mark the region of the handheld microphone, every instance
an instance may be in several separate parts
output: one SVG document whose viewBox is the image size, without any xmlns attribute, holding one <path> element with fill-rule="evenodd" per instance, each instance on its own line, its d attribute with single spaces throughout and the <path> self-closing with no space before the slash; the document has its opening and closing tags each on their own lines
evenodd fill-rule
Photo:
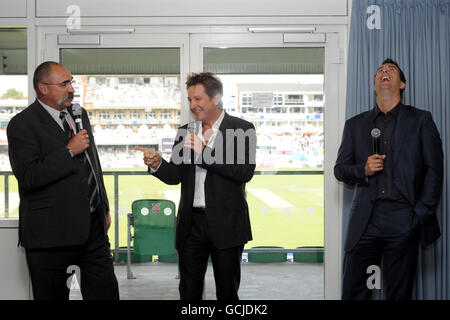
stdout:
<svg viewBox="0 0 450 320">
<path fill-rule="evenodd" d="M 189 123 L 188 122 L 187 131 L 190 133 L 194 133 L 195 135 L 196 127 L 196 123 L 197 122 L 193 121 Z"/>
<path fill-rule="evenodd" d="M 81 117 L 82 113 L 82 109 L 80 105 L 78 104 L 73 104 L 72 107 L 72 111 L 74 116 L 74 120 L 76 125 L 77 132 L 83 130 L 83 126 Z"/>
<path fill-rule="evenodd" d="M 376 128 L 375 128 L 371 130 L 371 135 L 373 139 L 373 154 L 381 154 L 381 145 L 380 141 L 381 133 L 380 129 Z"/>
<path fill-rule="evenodd" d="M 187 128 L 188 134 L 191 133 L 196 134 L 198 130 L 199 126 L 199 122 L 197 121 L 193 121 L 188 123 Z M 186 147 L 184 147 L 184 163 L 188 164 L 192 163 L 192 159 L 191 158 L 192 154 L 192 150 L 190 148 Z"/>
</svg>

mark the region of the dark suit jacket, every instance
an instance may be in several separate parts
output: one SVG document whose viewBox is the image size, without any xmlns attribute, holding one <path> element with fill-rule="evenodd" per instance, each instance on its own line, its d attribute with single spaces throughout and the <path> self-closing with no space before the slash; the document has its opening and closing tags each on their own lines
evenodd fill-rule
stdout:
<svg viewBox="0 0 450 320">
<path fill-rule="evenodd" d="M 397 119 L 393 144 L 393 182 L 398 190 L 410 204 L 421 224 L 421 242 L 424 247 L 431 244 L 441 235 L 436 214 L 436 209 L 440 200 L 443 178 L 443 156 L 441 139 L 430 112 L 424 111 L 411 106 L 399 104 L 396 108 L 400 108 Z M 370 133 L 374 126 L 373 119 L 375 109 L 362 113 L 346 121 L 341 144 L 334 170 L 337 179 L 355 187 L 351 208 L 345 250 L 351 250 L 359 240 L 368 223 L 377 194 L 376 175 L 369 177 L 367 182 L 365 175 L 365 165 L 369 156 L 373 154 L 372 149 L 372 138 Z"/>
<path fill-rule="evenodd" d="M 71 157 L 66 147 L 68 140 L 63 130 L 37 100 L 33 104 L 12 118 L 8 125 L 7 130 L 9 149 L 9 156 L 12 169 L 18 181 L 20 198 L 19 213 L 19 243 L 27 249 L 38 248 L 48 248 L 83 244 L 88 238 L 90 230 L 90 215 L 86 172 L 82 155 Z M 108 200 L 104 186 L 101 167 L 87 114 L 83 108 L 82 118 L 83 126 L 88 132 L 90 139 L 90 145 L 87 151 L 93 166 L 97 178 L 100 195 L 100 210 L 106 235 L 105 215 L 109 210 Z M 67 109 L 73 118 L 71 106 Z"/>
<path fill-rule="evenodd" d="M 255 169 L 256 135 L 253 126 L 250 122 L 225 114 L 219 129 L 220 134 L 216 138 L 213 149 L 205 147 L 203 151 L 203 160 L 199 166 L 207 170 L 205 182 L 205 191 L 206 215 L 213 243 L 219 249 L 229 248 L 244 244 L 252 238 L 248 207 L 245 197 L 245 183 L 251 180 Z M 179 129 L 170 162 L 163 161 L 159 168 L 153 175 L 168 184 L 174 185 L 181 182 L 181 195 L 177 217 L 176 240 L 176 246 L 178 250 L 182 249 L 184 241 L 190 232 L 195 183 L 195 164 L 187 164 L 174 161 L 174 157 L 183 157 L 185 149 L 178 147 L 183 145 L 187 124 Z M 226 134 L 227 129 L 237 130 L 241 129 L 249 133 L 245 141 L 245 152 L 241 154 L 238 149 L 244 147 L 243 142 Z M 207 156 L 211 154 L 221 160 L 211 163 Z M 232 161 L 226 161 L 227 155 Z M 220 150 L 223 150 L 222 158 Z"/>
</svg>

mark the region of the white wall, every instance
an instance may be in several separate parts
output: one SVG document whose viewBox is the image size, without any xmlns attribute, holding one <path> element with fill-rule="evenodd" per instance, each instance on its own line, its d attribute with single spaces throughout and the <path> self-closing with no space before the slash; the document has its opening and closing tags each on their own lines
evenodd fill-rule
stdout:
<svg viewBox="0 0 450 320">
<path fill-rule="evenodd" d="M 10 219 L 0 219 L 0 300 L 26 300 L 30 299 L 31 284 L 28 273 L 28 270 L 25 257 L 25 251 L 22 247 L 17 247 L 18 239 L 18 221 Z"/>
<path fill-rule="evenodd" d="M 23 17 L 23 18 L 27 17 L 27 9 L 26 11 L 27 0 L 21 0 L 7 1 L 4 0 L 0 1 L 0 18 L 19 18 Z"/>
<path fill-rule="evenodd" d="M 129 0 L 125 1 L 121 0 L 41 0 L 36 0 L 36 11 L 38 17 L 66 17 L 69 6 L 76 5 L 80 8 L 83 16 L 94 17 L 129 17 L 194 16 L 198 17 L 231 16 L 305 16 L 311 15 L 316 16 L 336 15 L 345 16 L 347 13 L 347 0 L 279 0 L 275 1 L 271 0 L 230 0 L 222 1 L 200 0 Z"/>
</svg>

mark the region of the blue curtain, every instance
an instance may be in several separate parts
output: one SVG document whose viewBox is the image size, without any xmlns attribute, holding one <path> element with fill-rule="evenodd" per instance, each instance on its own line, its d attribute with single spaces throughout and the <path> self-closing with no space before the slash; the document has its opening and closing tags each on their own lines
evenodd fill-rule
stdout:
<svg viewBox="0 0 450 320">
<path fill-rule="evenodd" d="M 350 31 L 347 85 L 347 104 L 346 115 L 347 119 L 357 114 L 370 109 L 375 106 L 375 94 L 373 88 L 373 81 L 376 70 L 385 58 L 389 57 L 397 61 L 404 72 L 407 80 L 403 102 L 431 112 L 442 138 L 444 154 L 444 180 L 442 196 L 438 214 L 442 235 L 433 247 L 420 251 L 414 295 L 416 299 L 450 299 L 450 255 L 448 251 L 450 247 L 449 235 L 450 223 L 447 217 L 450 203 L 449 190 L 449 180 L 450 120 L 450 0 L 353 0 Z M 347 215 L 352 191 L 347 188 L 344 193 L 344 221 L 343 234 L 346 234 Z"/>
</svg>

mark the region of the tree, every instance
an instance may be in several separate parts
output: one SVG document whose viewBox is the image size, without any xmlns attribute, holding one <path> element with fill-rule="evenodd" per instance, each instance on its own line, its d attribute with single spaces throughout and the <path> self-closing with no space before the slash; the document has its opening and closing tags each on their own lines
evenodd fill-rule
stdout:
<svg viewBox="0 0 450 320">
<path fill-rule="evenodd" d="M 19 99 L 23 99 L 25 98 L 22 92 L 19 91 L 13 88 L 11 88 L 7 90 L 5 94 L 2 95 L 2 98 L 8 98 Z"/>
</svg>

